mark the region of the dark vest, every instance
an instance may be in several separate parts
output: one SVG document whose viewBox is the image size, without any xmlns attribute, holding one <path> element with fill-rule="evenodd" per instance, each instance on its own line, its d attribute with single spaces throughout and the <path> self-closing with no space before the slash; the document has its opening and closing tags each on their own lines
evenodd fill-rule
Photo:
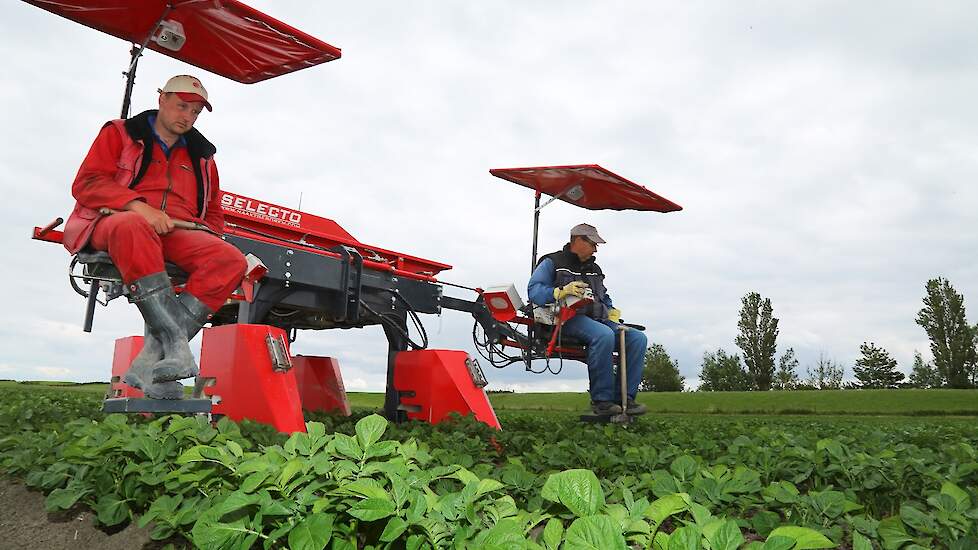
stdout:
<svg viewBox="0 0 978 550">
<path fill-rule="evenodd" d="M 596 320 L 608 319 L 608 310 L 604 302 L 607 290 L 604 284 L 604 275 L 601 269 L 594 260 L 593 256 L 585 262 L 581 262 L 577 255 L 569 250 L 569 245 L 565 245 L 563 250 L 551 253 L 542 257 L 539 261 L 549 258 L 553 262 L 555 270 L 554 287 L 561 287 L 573 281 L 582 281 L 588 284 L 592 290 L 594 297 L 594 302 L 586 307 L 578 311 Z"/>
</svg>

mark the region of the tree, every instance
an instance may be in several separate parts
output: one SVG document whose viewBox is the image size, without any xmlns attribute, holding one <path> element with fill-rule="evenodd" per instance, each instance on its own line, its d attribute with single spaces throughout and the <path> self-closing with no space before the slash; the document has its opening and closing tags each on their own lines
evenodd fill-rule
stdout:
<svg viewBox="0 0 978 550">
<path fill-rule="evenodd" d="M 920 353 L 915 350 L 913 368 L 909 380 L 910 385 L 916 388 L 940 388 L 946 384 L 939 371 L 930 363 L 925 363 Z"/>
<path fill-rule="evenodd" d="M 750 374 L 742 367 L 740 358 L 737 354 L 729 355 L 721 349 L 714 353 L 705 353 L 700 376 L 701 382 L 699 390 L 704 391 L 748 391 L 752 385 Z"/>
<path fill-rule="evenodd" d="M 778 368 L 774 375 L 772 387 L 778 390 L 790 390 L 795 388 L 799 382 L 799 378 L 796 370 L 799 363 L 795 355 L 793 348 L 788 348 L 780 358 Z"/>
<path fill-rule="evenodd" d="M 743 297 L 738 326 L 740 332 L 735 341 L 737 345 L 744 352 L 744 362 L 750 375 L 753 388 L 763 391 L 770 390 L 775 367 L 776 339 L 778 335 L 778 319 L 772 316 L 773 312 L 770 299 L 762 299 L 758 293 L 752 292 Z"/>
<path fill-rule="evenodd" d="M 680 375 L 677 361 L 673 360 L 662 345 L 653 343 L 648 349 L 645 358 L 642 379 L 639 390 L 660 392 L 675 391 L 684 391 L 684 377 Z"/>
<path fill-rule="evenodd" d="M 924 306 L 918 313 L 916 321 L 925 331 L 930 339 L 930 347 L 934 360 L 934 365 L 950 388 L 967 388 L 973 386 L 976 376 L 976 364 L 978 357 L 976 350 L 975 328 L 970 326 L 966 320 L 963 296 L 957 292 L 947 279 L 939 278 L 926 282 L 926 295 L 923 300 Z"/>
<path fill-rule="evenodd" d="M 844 372 L 844 367 L 840 364 L 830 359 L 825 357 L 823 353 L 819 353 L 819 358 L 814 370 L 809 366 L 807 370 L 809 378 L 807 382 L 810 386 L 820 390 L 829 389 L 841 389 Z"/>
<path fill-rule="evenodd" d="M 860 347 L 861 355 L 857 360 L 853 370 L 860 388 L 872 388 L 876 389 L 887 388 L 897 388 L 906 376 L 897 369 L 897 361 L 891 357 L 885 349 L 877 347 L 872 342 L 868 344 L 864 342 Z"/>
</svg>

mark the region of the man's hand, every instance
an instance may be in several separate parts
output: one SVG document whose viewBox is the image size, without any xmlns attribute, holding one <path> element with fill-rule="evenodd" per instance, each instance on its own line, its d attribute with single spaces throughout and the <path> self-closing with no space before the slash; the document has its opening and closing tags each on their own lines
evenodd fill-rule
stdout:
<svg viewBox="0 0 978 550">
<path fill-rule="evenodd" d="M 616 308 L 612 308 L 608 310 L 608 316 L 609 320 L 615 323 L 621 323 L 621 311 Z"/>
<path fill-rule="evenodd" d="M 555 288 L 554 291 L 554 296 L 558 301 L 569 296 L 583 297 L 588 285 L 582 281 L 572 281 L 563 287 Z"/>
<path fill-rule="evenodd" d="M 126 204 L 124 209 L 135 212 L 144 218 L 157 234 L 162 235 L 166 235 L 174 229 L 174 221 L 164 212 L 151 206 L 140 200 L 135 200 Z"/>
</svg>

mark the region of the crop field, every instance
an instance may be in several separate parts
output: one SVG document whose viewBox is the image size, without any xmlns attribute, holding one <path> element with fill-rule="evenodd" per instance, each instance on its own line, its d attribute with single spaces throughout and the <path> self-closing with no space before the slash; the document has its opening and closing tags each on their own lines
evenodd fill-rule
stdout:
<svg viewBox="0 0 978 550">
<path fill-rule="evenodd" d="M 100 392 L 3 383 L 0 387 L 0 472 L 45 494 L 48 511 L 92 509 L 101 527 L 110 531 L 129 523 L 148 528 L 160 547 L 336 549 L 441 548 L 520 549 L 780 549 L 839 548 L 865 549 L 978 548 L 978 424 L 973 416 L 875 416 L 805 415 L 650 414 L 628 427 L 581 425 L 573 412 L 500 410 L 501 433 L 464 418 L 433 426 L 417 423 L 393 425 L 362 407 L 350 419 L 310 413 L 307 434 L 283 435 L 255 423 L 209 422 L 205 418 L 105 416 L 98 412 Z M 926 403 L 905 409 L 916 414 L 941 408 Z M 750 403 L 726 412 L 769 410 Z"/>
</svg>

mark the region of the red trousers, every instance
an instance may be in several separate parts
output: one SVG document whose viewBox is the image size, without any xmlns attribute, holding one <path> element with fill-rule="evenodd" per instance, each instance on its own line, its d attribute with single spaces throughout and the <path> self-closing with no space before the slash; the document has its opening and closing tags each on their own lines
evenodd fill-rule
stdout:
<svg viewBox="0 0 978 550">
<path fill-rule="evenodd" d="M 99 219 L 89 244 L 93 249 L 107 251 L 127 284 L 144 277 L 165 270 L 164 261 L 171 262 L 189 274 L 185 289 L 209 308 L 216 311 L 239 285 L 246 270 L 246 261 L 243 255 L 237 248 L 214 235 L 200 230 L 175 229 L 166 235 L 158 235 L 139 214 L 132 212 L 121 212 Z"/>
</svg>

